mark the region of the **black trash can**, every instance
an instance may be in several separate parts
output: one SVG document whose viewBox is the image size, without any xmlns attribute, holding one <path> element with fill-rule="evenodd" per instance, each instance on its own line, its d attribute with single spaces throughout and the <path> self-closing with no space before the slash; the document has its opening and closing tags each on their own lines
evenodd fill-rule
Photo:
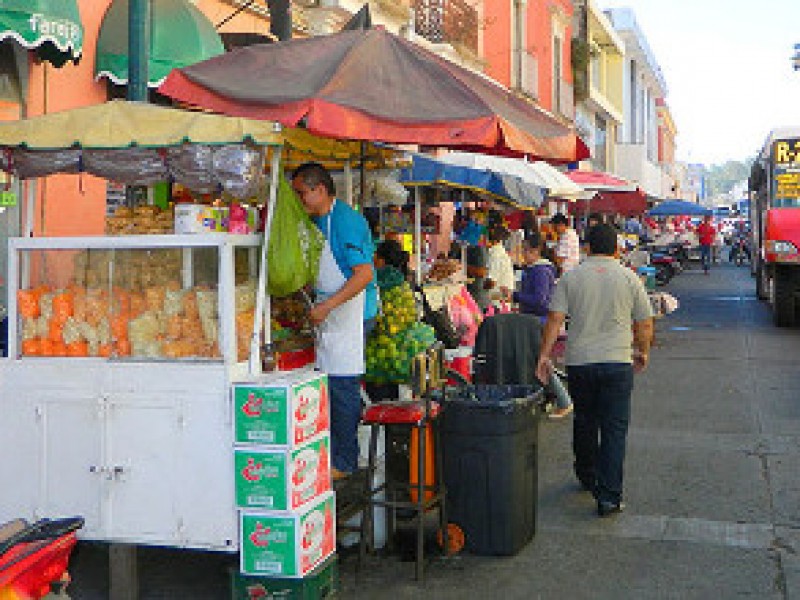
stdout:
<svg viewBox="0 0 800 600">
<path fill-rule="evenodd" d="M 542 391 L 540 387 L 523 385 L 475 385 L 448 389 L 442 417 L 442 441 L 444 453 L 444 476 L 447 492 L 448 521 L 459 525 L 465 534 L 465 549 L 477 555 L 513 555 L 520 551 L 535 535 L 538 491 L 538 424 L 540 417 Z"/>
</svg>

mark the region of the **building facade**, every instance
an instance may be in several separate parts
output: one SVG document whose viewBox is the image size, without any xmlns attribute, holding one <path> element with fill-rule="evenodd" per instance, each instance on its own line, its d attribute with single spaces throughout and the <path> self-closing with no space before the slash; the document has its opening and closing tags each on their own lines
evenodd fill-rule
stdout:
<svg viewBox="0 0 800 600">
<path fill-rule="evenodd" d="M 667 97 L 667 86 L 660 67 L 632 11 L 627 8 L 606 10 L 606 14 L 617 33 L 625 43 L 625 55 L 623 63 L 623 122 L 617 133 L 617 161 L 615 173 L 635 183 L 652 199 L 663 199 L 662 170 L 659 164 L 659 124 L 656 100 Z"/>
<path fill-rule="evenodd" d="M 662 181 L 660 198 L 667 199 L 676 199 L 681 198 L 681 183 L 680 174 L 676 167 L 676 147 L 677 127 L 668 105 L 663 98 L 658 98 L 656 102 L 658 121 L 658 163 L 661 169 Z"/>
<path fill-rule="evenodd" d="M 593 0 L 576 0 L 572 46 L 572 63 L 575 85 L 575 123 L 579 134 L 592 150 L 592 157 L 584 162 L 580 168 L 598 171 L 616 172 L 616 144 L 617 134 L 623 122 L 623 73 L 625 45 L 606 16 Z"/>
<path fill-rule="evenodd" d="M 570 41 L 572 37 L 573 2 L 566 0 L 483 0 L 483 43 L 482 48 L 486 74 L 503 85 L 534 101 L 546 110 L 566 121 L 573 122 L 575 113 Z"/>
</svg>

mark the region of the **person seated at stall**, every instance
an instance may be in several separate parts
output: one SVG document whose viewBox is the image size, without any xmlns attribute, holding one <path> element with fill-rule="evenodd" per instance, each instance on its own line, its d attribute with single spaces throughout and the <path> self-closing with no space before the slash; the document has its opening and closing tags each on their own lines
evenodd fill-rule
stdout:
<svg viewBox="0 0 800 600">
<path fill-rule="evenodd" d="M 522 273 L 522 277 L 519 291 L 514 292 L 513 298 L 519 305 L 520 313 L 536 315 L 542 319 L 546 318 L 551 297 L 554 289 L 557 276 L 555 265 L 541 255 L 543 242 L 539 233 L 534 233 L 524 240 L 523 244 L 526 266 Z"/>
<path fill-rule="evenodd" d="M 378 244 L 375 255 L 374 262 L 375 266 L 379 273 L 384 268 L 391 267 L 398 270 L 407 281 L 409 277 L 409 253 L 405 251 L 397 240 L 393 239 L 387 239 Z"/>
<path fill-rule="evenodd" d="M 475 301 L 482 312 L 485 312 L 491 303 L 491 294 L 494 284 L 487 276 L 488 271 L 487 266 L 487 258 L 485 248 L 478 246 L 472 246 L 467 249 L 467 275 L 470 281 L 467 286 L 467 289 Z"/>
</svg>

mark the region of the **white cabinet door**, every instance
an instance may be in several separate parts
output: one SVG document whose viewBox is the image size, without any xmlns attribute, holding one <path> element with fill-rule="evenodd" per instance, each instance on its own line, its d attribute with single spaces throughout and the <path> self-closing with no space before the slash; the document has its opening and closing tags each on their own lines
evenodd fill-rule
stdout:
<svg viewBox="0 0 800 600">
<path fill-rule="evenodd" d="M 0 456 L 0 521 L 21 517 L 28 519 L 81 515 L 87 520 L 81 534 L 87 537 L 100 537 L 103 527 L 101 508 L 104 483 L 97 468 L 102 465 L 101 426 L 103 420 L 99 381 L 89 364 L 82 371 L 82 376 L 46 359 L 26 361 L 3 360 L 0 381 L 0 435 L 4 449 Z"/>
<path fill-rule="evenodd" d="M 238 532 L 237 512 L 235 506 L 232 430 L 229 403 L 219 401 L 219 394 L 196 396 L 185 402 L 182 442 L 179 451 L 180 466 L 176 475 L 178 503 L 182 517 L 182 529 L 185 543 L 190 546 L 234 550 L 238 547 Z"/>
<path fill-rule="evenodd" d="M 227 380 L 223 366 L 130 365 L 116 365 L 108 390 L 105 441 L 105 462 L 115 473 L 108 509 L 110 517 L 112 539 L 173 546 L 235 550 L 237 546 L 237 526 L 233 484 L 232 430 Z"/>
<path fill-rule="evenodd" d="M 179 522 L 176 504 L 176 475 L 178 466 L 175 448 L 180 442 L 177 402 L 139 395 L 126 397 L 117 394 L 109 399 L 105 437 L 105 463 L 114 475 L 107 508 L 109 515 L 109 537 L 116 540 L 172 544 L 179 541 Z"/>
<path fill-rule="evenodd" d="M 99 432 L 103 406 L 96 401 L 84 399 L 72 399 L 45 397 L 35 404 L 38 434 L 39 490 L 38 517 L 72 516 L 81 515 L 87 520 L 83 532 L 87 535 L 100 534 L 104 528 L 101 519 L 101 504 L 104 488 L 108 484 L 107 475 L 102 471 L 101 448 Z"/>
</svg>

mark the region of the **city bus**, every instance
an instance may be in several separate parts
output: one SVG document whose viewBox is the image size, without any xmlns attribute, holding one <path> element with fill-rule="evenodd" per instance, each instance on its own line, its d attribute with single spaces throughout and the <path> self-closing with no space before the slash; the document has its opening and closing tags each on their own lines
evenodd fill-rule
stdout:
<svg viewBox="0 0 800 600">
<path fill-rule="evenodd" d="M 770 303 L 775 325 L 782 327 L 794 326 L 797 322 L 798 302 L 800 295 L 800 127 L 772 130 L 753 165 L 748 183 L 750 198 L 750 215 L 752 226 L 753 267 L 758 297 Z"/>
</svg>

